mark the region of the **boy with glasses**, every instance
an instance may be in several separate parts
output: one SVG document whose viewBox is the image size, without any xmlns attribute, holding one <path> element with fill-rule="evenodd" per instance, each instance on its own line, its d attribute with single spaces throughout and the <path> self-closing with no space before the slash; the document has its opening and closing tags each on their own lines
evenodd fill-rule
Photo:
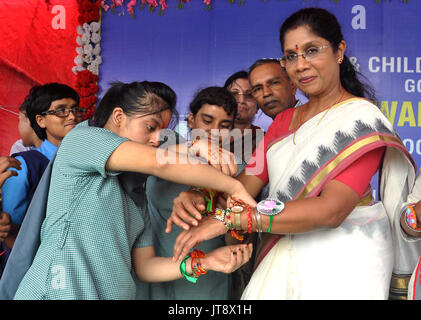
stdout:
<svg viewBox="0 0 421 320">
<path fill-rule="evenodd" d="M 2 189 L 2 201 L 3 211 L 8 213 L 11 217 L 12 228 L 4 242 L 6 246 L 2 251 L 13 247 L 18 231 L 39 181 L 43 173 L 49 162 L 56 152 L 59 145 L 64 137 L 77 123 L 81 121 L 85 110 L 78 108 L 80 98 L 76 91 L 67 85 L 56 83 L 51 83 L 40 86 L 36 86 L 31 89 L 23 104 L 25 107 L 23 111 L 29 119 L 32 127 L 38 138 L 43 141 L 40 146 L 29 151 L 12 154 L 16 159 L 20 161 L 21 167 L 17 174 L 6 181 Z M 1 273 L 7 260 L 8 252 L 1 256 L 0 273 Z"/>
</svg>

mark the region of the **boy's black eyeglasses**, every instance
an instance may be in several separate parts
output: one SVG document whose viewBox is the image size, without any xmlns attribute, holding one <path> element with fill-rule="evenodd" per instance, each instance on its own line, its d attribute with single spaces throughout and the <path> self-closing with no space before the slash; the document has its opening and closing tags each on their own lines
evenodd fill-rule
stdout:
<svg viewBox="0 0 421 320">
<path fill-rule="evenodd" d="M 47 115 L 54 115 L 58 117 L 64 117 L 62 118 L 69 116 L 70 112 L 72 112 L 75 116 L 79 117 L 84 115 L 86 110 L 78 107 L 73 107 L 71 108 L 62 108 L 55 110 L 46 111 L 40 114 L 44 116 Z"/>
</svg>

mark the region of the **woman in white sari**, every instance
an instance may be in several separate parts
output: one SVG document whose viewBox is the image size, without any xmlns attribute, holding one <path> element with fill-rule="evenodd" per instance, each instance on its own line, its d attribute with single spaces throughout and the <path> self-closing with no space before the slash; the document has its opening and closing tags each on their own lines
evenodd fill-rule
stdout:
<svg viewBox="0 0 421 320">
<path fill-rule="evenodd" d="M 244 172 L 238 177 L 251 195 L 256 196 L 265 184 L 269 183 L 269 197 L 285 203 L 284 209 L 272 218 L 266 215 L 248 215 L 245 210 L 240 215 L 240 221 L 234 216 L 233 226 L 238 229 L 264 232 L 253 275 L 241 299 L 388 299 L 392 274 L 411 274 L 415 261 L 409 261 L 402 250 L 400 231 L 400 210 L 414 181 L 416 170 L 413 160 L 387 119 L 378 108 L 365 98 L 371 98 L 370 93 L 358 78 L 355 70 L 345 54 L 346 46 L 337 18 L 325 9 L 307 8 L 296 12 L 283 23 L 280 33 L 280 39 L 285 57 L 281 61 L 293 83 L 309 97 L 309 102 L 297 108 L 285 110 L 277 116 L 255 154 L 256 161 L 250 161 Z M 204 218 L 199 226 L 187 231 L 177 239 L 174 255 L 184 254 L 196 243 L 227 229 L 220 223 Z M 380 167 L 381 172 L 379 185 L 381 202 L 373 201 L 370 181 Z M 265 155 L 263 165 L 257 160 L 259 153 Z M 271 90 L 265 87 L 254 90 Z"/>
</svg>

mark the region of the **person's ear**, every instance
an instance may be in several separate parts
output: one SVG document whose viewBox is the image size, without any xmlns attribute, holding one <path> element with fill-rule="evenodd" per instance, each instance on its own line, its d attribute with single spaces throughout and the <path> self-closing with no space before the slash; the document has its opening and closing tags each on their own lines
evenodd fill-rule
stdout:
<svg viewBox="0 0 421 320">
<path fill-rule="evenodd" d="M 112 113 L 112 121 L 114 125 L 114 126 L 119 128 L 124 124 L 126 117 L 126 116 L 122 108 L 120 107 L 115 107 Z"/>
<path fill-rule="evenodd" d="M 187 119 L 188 125 L 188 126 L 191 130 L 194 126 L 195 118 L 194 120 L 194 115 L 191 113 L 190 113 Z"/>
<path fill-rule="evenodd" d="M 37 123 L 39 127 L 44 128 L 46 128 L 46 123 L 45 123 L 46 121 L 45 116 L 39 115 L 40 114 L 36 115 L 36 119 L 35 117 Z"/>
<path fill-rule="evenodd" d="M 337 60 L 340 65 L 343 61 L 345 53 L 346 47 L 346 43 L 343 39 L 338 46 L 337 55 Z"/>
</svg>

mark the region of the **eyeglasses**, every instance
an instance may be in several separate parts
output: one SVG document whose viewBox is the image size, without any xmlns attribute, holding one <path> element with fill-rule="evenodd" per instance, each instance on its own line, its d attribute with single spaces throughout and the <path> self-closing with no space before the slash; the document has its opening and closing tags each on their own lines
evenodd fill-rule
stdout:
<svg viewBox="0 0 421 320">
<path fill-rule="evenodd" d="M 302 56 L 306 61 L 310 61 L 316 59 L 319 55 L 322 50 L 331 46 L 330 44 L 329 44 L 318 47 L 310 47 L 305 50 L 305 52 L 299 53 L 297 53 L 293 52 L 286 55 L 281 61 L 282 66 L 285 67 L 285 65 L 290 64 L 296 64 L 299 56 Z"/>
<path fill-rule="evenodd" d="M 273 78 L 275 79 L 270 79 L 270 80 L 266 82 L 265 86 L 271 90 L 272 91 L 275 89 L 280 88 L 282 85 L 282 79 L 278 78 Z M 252 86 L 251 93 L 255 99 L 256 99 L 262 96 L 264 91 L 264 85 L 257 85 L 253 87 Z"/>
<path fill-rule="evenodd" d="M 75 106 L 76 107 L 68 108 L 59 108 L 59 109 L 42 112 L 41 115 L 45 116 L 46 115 L 55 115 L 55 116 L 64 118 L 68 116 L 70 116 L 69 115 L 71 111 L 75 116 L 79 117 L 84 115 L 85 113 L 85 109 L 80 108 Z"/>
<path fill-rule="evenodd" d="M 243 96 L 245 100 L 254 100 L 254 98 L 252 94 L 250 92 L 242 93 L 238 91 L 231 91 L 231 93 L 234 97 L 236 100 L 237 101 L 239 100 L 241 96 Z"/>
</svg>

